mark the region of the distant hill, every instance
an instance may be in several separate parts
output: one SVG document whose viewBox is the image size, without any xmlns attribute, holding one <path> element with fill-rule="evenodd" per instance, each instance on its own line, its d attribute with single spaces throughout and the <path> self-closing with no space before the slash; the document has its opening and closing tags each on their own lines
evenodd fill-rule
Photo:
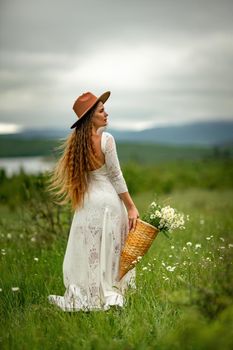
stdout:
<svg viewBox="0 0 233 350">
<path fill-rule="evenodd" d="M 152 143 L 182 145 L 203 145 L 210 146 L 233 145 L 233 122 L 225 122 L 203 122 L 186 124 L 174 126 L 158 127 L 135 132 L 125 132 L 113 131 L 114 134 L 117 140 L 122 141 L 133 142 Z"/>
<path fill-rule="evenodd" d="M 154 143 L 158 144 L 181 145 L 192 145 L 215 146 L 224 146 L 226 145 L 233 146 L 233 121 L 207 121 L 205 122 L 198 122 L 186 124 L 149 128 L 141 131 L 121 131 L 113 129 L 107 127 L 105 130 L 113 134 L 117 141 L 127 142 Z M 18 134 L 6 135 L 0 135 L 1 138 L 14 138 L 33 139 L 31 138 L 40 139 L 52 139 L 65 138 L 71 130 L 69 129 L 26 129 Z"/>
</svg>

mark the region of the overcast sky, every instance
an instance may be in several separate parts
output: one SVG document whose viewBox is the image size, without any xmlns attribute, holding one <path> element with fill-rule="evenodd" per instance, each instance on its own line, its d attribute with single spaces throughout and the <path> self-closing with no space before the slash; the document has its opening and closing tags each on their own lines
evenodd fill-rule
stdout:
<svg viewBox="0 0 233 350">
<path fill-rule="evenodd" d="M 104 106 L 109 115 L 109 127 L 125 129 L 139 129 L 158 125 L 205 120 L 233 120 L 233 1 L 219 0 L 160 0 L 140 0 L 84 0 L 0 0 L 0 133 L 11 124 L 23 127 L 63 127 L 68 129 L 77 119 L 72 107 L 75 99 L 84 92 L 90 91 L 98 96 L 107 90 L 111 90 L 111 96 Z"/>
</svg>

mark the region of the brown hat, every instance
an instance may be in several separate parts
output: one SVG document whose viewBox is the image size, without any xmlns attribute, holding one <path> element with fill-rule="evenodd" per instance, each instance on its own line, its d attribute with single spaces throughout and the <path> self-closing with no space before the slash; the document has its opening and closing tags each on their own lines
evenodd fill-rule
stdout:
<svg viewBox="0 0 233 350">
<path fill-rule="evenodd" d="M 74 111 L 77 115 L 79 119 L 71 126 L 71 129 L 77 126 L 82 118 L 86 115 L 86 114 L 97 102 L 102 101 L 104 104 L 109 97 L 111 92 L 109 91 L 108 91 L 104 93 L 99 97 L 98 98 L 90 92 L 83 93 L 82 95 L 77 98 L 73 106 L 73 109 Z"/>
</svg>

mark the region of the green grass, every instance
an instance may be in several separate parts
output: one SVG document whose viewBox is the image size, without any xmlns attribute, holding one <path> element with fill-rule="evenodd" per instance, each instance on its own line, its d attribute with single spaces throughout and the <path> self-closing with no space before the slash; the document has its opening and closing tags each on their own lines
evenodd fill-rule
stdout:
<svg viewBox="0 0 233 350">
<path fill-rule="evenodd" d="M 47 298 L 49 294 L 63 295 L 65 291 L 62 280 L 62 265 L 67 239 L 67 234 L 57 235 L 52 244 L 42 244 L 39 239 L 32 242 L 31 238 L 36 226 L 31 225 L 23 220 L 21 211 L 11 211 L 5 206 L 0 207 L 0 213 L 2 215 L 0 238 L 1 249 L 0 258 L 1 273 L 0 278 L 1 321 L 0 344 L 1 349 L 100 349 L 178 349 L 233 349 L 233 296 L 232 287 L 233 283 L 232 272 L 233 240 L 232 236 L 233 224 L 233 189 L 218 190 L 194 189 L 190 188 L 186 190 L 175 190 L 168 194 L 160 194 L 160 200 L 168 199 L 170 204 L 191 217 L 185 230 L 174 232 L 170 241 L 160 233 L 148 252 L 137 267 L 137 291 L 127 291 L 125 308 L 118 310 L 112 309 L 106 312 L 80 312 L 69 314 L 48 303 Z M 133 197 L 141 215 L 147 206 L 153 199 L 153 192 L 136 193 Z M 169 265 L 177 267 L 171 273 L 165 268 Z M 18 291 L 12 292 L 11 287 L 19 287 Z M 195 248 L 195 244 L 201 244 L 201 248 Z"/>
</svg>

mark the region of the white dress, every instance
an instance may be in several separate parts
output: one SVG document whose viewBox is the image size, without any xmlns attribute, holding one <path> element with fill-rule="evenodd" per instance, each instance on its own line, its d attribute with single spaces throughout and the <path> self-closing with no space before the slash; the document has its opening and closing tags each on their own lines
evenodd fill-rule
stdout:
<svg viewBox="0 0 233 350">
<path fill-rule="evenodd" d="M 111 305 L 117 305 L 123 307 L 125 303 L 124 293 L 130 287 L 136 290 L 136 267 L 131 270 L 118 282 L 118 276 L 120 255 L 124 245 L 129 229 L 127 210 L 123 202 L 117 194 L 129 191 L 120 167 L 114 138 L 109 132 L 102 132 L 101 137 L 101 147 L 102 151 L 105 155 L 105 162 L 103 166 L 98 169 L 88 173 L 89 181 L 89 186 L 88 190 L 85 194 L 83 208 L 76 210 L 73 217 L 63 263 L 63 281 L 66 289 L 64 296 L 52 295 L 48 296 L 49 302 L 58 306 L 65 311 L 76 311 L 81 310 L 85 311 L 108 310 Z"/>
</svg>

